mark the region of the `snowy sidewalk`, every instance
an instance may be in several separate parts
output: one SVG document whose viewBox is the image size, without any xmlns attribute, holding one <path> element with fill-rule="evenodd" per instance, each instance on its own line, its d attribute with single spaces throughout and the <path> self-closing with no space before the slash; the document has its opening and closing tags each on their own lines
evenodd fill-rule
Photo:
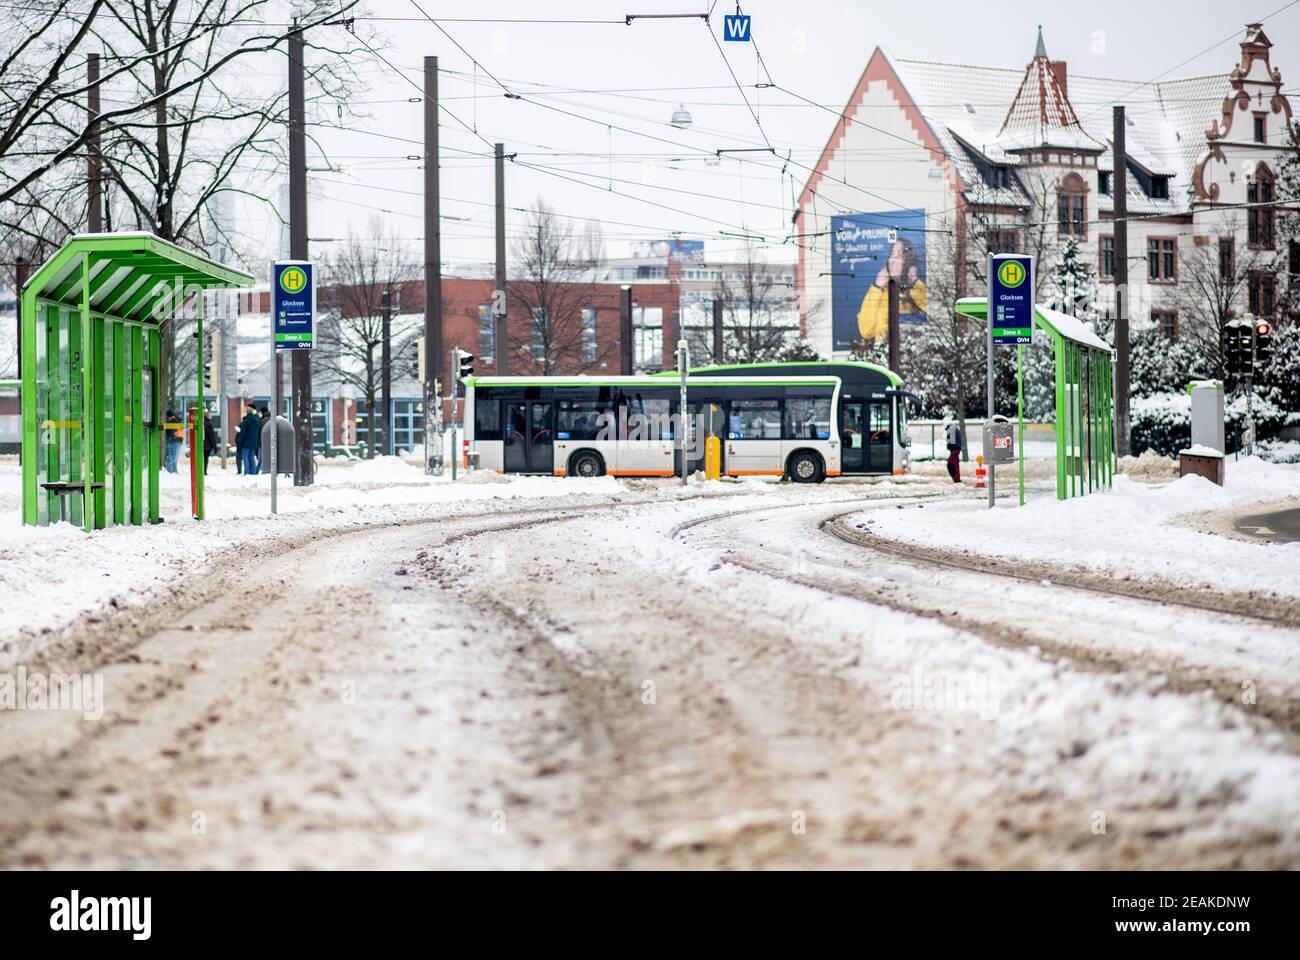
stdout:
<svg viewBox="0 0 1300 960">
<path fill-rule="evenodd" d="M 1254 544 L 1202 532 L 1181 520 L 1184 516 L 1300 497 L 1300 466 L 1271 464 L 1254 457 L 1227 463 L 1226 486 L 1221 488 L 1202 478 L 1190 475 L 1159 486 L 1140 482 L 1118 474 L 1112 491 L 1064 501 L 1040 494 L 1021 508 L 1004 501 L 991 511 L 983 501 L 956 499 L 898 511 L 872 513 L 870 531 L 880 537 L 956 552 L 1054 564 L 1097 574 L 1134 579 L 1156 578 L 1184 586 L 1226 592 L 1255 590 L 1300 597 L 1300 544 L 1278 545 Z"/>
</svg>

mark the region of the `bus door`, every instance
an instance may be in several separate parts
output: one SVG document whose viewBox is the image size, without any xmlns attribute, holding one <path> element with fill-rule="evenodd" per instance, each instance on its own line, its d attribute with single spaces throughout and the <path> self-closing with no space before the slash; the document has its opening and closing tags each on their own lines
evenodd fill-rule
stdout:
<svg viewBox="0 0 1300 960">
<path fill-rule="evenodd" d="M 782 460 L 782 402 L 779 398 L 731 399 L 728 411 L 727 440 L 724 446 L 725 470 L 731 475 L 781 475 L 784 466 Z"/>
<path fill-rule="evenodd" d="M 845 398 L 841 405 L 841 421 L 840 425 L 842 469 L 844 473 L 861 473 L 866 471 L 867 421 L 865 401 Z"/>
<path fill-rule="evenodd" d="M 720 450 L 721 470 L 725 475 L 726 467 L 726 443 L 727 423 L 721 403 L 708 402 L 689 404 L 688 465 L 690 473 L 704 470 L 708 437 L 718 438 L 722 441 Z M 680 460 L 676 462 L 680 468 Z"/>
<path fill-rule="evenodd" d="M 871 473 L 891 474 L 893 462 L 893 436 L 890 403 L 887 398 L 879 401 L 874 400 L 867 405 L 867 425 L 866 470 Z"/>
<path fill-rule="evenodd" d="M 527 401 L 523 402 L 505 402 L 504 407 L 503 440 L 504 444 L 504 472 L 509 473 L 552 473 L 554 464 L 553 447 L 554 438 L 551 420 L 551 402 Z"/>
</svg>

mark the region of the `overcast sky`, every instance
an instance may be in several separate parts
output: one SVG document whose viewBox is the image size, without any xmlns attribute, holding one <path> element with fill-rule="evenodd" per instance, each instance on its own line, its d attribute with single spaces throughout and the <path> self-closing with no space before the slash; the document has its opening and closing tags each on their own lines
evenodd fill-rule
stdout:
<svg viewBox="0 0 1300 960">
<path fill-rule="evenodd" d="M 341 166 L 343 173 L 314 172 L 309 231 L 317 239 L 364 232 L 375 213 L 420 251 L 422 174 L 412 156 L 421 153 L 422 106 L 407 100 L 420 95 L 423 56 L 439 56 L 443 113 L 444 260 L 454 264 L 492 258 L 492 168 L 488 144 L 501 140 L 520 162 L 507 166 L 507 206 L 526 207 L 540 197 L 563 215 L 602 220 L 608 254 L 624 255 L 631 240 L 681 236 L 706 240 L 713 252 L 734 251 L 742 241 L 723 235 L 748 233 L 771 239 L 770 259 L 793 260 L 794 247 L 779 243 L 788 230 L 792 194 L 807 172 L 756 153 L 711 161 L 716 149 L 771 146 L 802 164 L 814 165 L 836 115 L 773 89 L 753 89 L 767 79 L 838 113 L 877 44 L 902 57 L 1023 68 L 1033 53 L 1037 25 L 1041 22 L 1050 57 L 1068 61 L 1070 71 L 1142 81 L 1229 71 L 1247 20 L 1264 19 L 1287 90 L 1300 90 L 1300 2 L 1247 0 L 1238 6 L 1204 0 L 1030 4 L 1019 2 L 866 3 L 843 0 L 754 0 L 743 7 L 752 18 L 754 44 L 720 44 L 762 125 L 756 124 L 712 37 L 735 4 L 717 3 L 711 28 L 698 19 L 622 21 L 625 14 L 703 12 L 712 0 L 481 0 L 473 4 L 417 1 L 433 17 L 498 18 L 501 22 L 440 22 L 480 68 L 408 0 L 370 0 L 367 11 L 379 19 L 357 20 L 357 37 L 380 47 L 391 68 L 361 47 L 368 87 L 351 105 L 370 114 L 351 131 L 316 131 L 329 157 L 310 151 L 309 167 Z M 246 234 L 273 254 L 279 238 L 274 225 L 243 204 L 238 211 Z M 687 132 L 668 125 L 679 101 L 694 119 Z M 613 23 L 509 23 L 543 17 L 549 20 L 596 19 Z M 487 72 L 531 102 L 509 100 Z M 510 211 L 507 232 L 516 233 L 524 215 Z M 337 117 L 337 108 L 322 104 L 317 117 Z M 1216 110 L 1207 104 L 1207 127 Z"/>
</svg>

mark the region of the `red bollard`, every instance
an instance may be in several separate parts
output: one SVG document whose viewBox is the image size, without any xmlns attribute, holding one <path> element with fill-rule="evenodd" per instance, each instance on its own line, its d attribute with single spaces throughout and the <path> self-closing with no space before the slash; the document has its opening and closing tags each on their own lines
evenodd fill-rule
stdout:
<svg viewBox="0 0 1300 960">
<path fill-rule="evenodd" d="M 199 516 L 197 493 L 199 461 L 197 441 L 197 407 L 189 407 L 187 421 L 187 429 L 190 453 L 191 503 L 192 516 L 197 520 Z"/>
</svg>

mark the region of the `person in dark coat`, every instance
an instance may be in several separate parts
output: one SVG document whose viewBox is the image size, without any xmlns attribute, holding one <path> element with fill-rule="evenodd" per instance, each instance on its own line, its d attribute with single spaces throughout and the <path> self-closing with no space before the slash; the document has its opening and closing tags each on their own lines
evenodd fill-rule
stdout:
<svg viewBox="0 0 1300 960">
<path fill-rule="evenodd" d="M 960 455 L 962 447 L 961 429 L 955 421 L 950 421 L 946 428 L 946 443 L 949 454 L 947 468 L 953 483 L 960 483 Z"/>
<path fill-rule="evenodd" d="M 246 412 L 239 425 L 236 443 L 237 450 L 244 474 L 255 475 L 258 471 L 258 455 L 260 448 L 260 432 L 261 422 L 255 406 L 250 402 L 247 406 Z"/>
<path fill-rule="evenodd" d="M 183 437 L 182 430 L 164 426 L 165 438 L 164 469 L 174 474 L 178 473 L 177 462 L 179 452 L 183 444 Z M 165 414 L 164 424 L 176 423 L 180 420 L 180 416 L 173 408 L 168 408 Z"/>
<path fill-rule="evenodd" d="M 205 411 L 203 428 L 204 432 L 203 448 L 204 464 L 204 475 L 207 476 L 209 459 L 218 449 L 219 442 L 210 411 Z"/>
</svg>

